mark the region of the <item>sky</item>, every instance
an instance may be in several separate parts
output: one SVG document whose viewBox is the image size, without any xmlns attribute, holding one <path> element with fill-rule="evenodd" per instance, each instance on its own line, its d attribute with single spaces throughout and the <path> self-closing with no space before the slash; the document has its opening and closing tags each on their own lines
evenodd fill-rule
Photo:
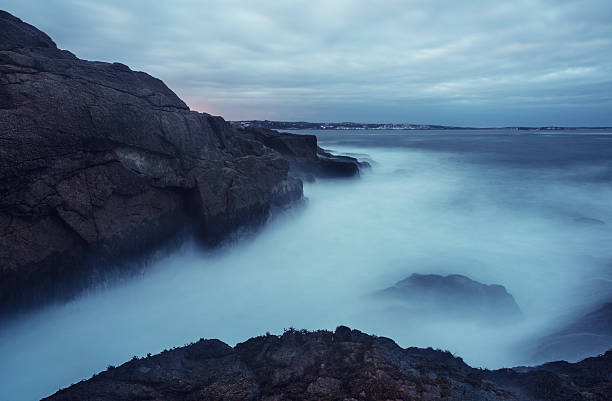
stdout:
<svg viewBox="0 0 612 401">
<path fill-rule="evenodd" d="M 612 2 L 595 0 L 572 1 L 558 0 L 499 1 L 381 0 L 210 1 L 206 0 L 140 1 L 130 0 L 3 0 L 0 7 L 49 34 L 61 48 L 70 50 L 80 58 L 122 63 L 160 78 L 193 109 L 223 116 L 229 120 L 265 119 L 289 121 L 341 121 L 411 123 L 475 126 L 533 125 L 612 126 Z"/>
</svg>

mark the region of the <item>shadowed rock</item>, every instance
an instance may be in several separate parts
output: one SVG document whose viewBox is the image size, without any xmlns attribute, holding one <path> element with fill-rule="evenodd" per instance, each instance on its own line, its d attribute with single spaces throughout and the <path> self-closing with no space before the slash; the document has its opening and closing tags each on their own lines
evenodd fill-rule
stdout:
<svg viewBox="0 0 612 401">
<path fill-rule="evenodd" d="M 248 127 L 244 128 L 240 126 L 239 130 L 249 137 L 262 143 L 289 158 L 291 166 L 292 172 L 298 174 L 303 178 L 307 178 L 309 174 L 320 177 L 335 178 L 350 177 L 359 175 L 359 169 L 370 167 L 368 163 L 349 156 L 340 156 L 334 155 L 317 146 L 317 140 L 315 135 L 299 135 L 287 133 L 280 133 L 275 131 L 262 128 Z M 304 141 L 308 142 L 308 146 L 304 146 Z"/>
<path fill-rule="evenodd" d="M 410 312 L 421 316 L 430 313 L 446 316 L 465 318 L 473 318 L 486 321 L 496 320 L 494 321 L 515 320 L 521 316 L 521 312 L 512 295 L 509 294 L 503 286 L 494 284 L 490 285 L 483 284 L 461 275 L 453 275 L 443 276 L 435 274 L 424 275 L 415 273 L 409 277 L 398 282 L 393 286 L 377 292 L 375 295 L 380 298 L 397 300 Z"/>
<path fill-rule="evenodd" d="M 47 35 L 4 11 L 0 11 L 0 239 L 0 309 L 38 298 L 48 293 L 65 294 L 68 286 L 62 285 L 77 277 L 96 261 L 140 255 L 190 225 L 203 240 L 216 241 L 240 225 L 263 222 L 270 208 L 302 198 L 302 182 L 289 172 L 294 159 L 309 157 L 316 166 L 317 138 L 292 136 L 292 154 L 280 152 L 258 138 L 236 130 L 222 118 L 192 111 L 161 81 L 143 72 L 137 72 L 122 64 L 80 60 L 70 52 L 59 49 Z M 271 131 L 266 134 L 271 144 L 276 133 Z"/>
<path fill-rule="evenodd" d="M 590 312 L 552 334 L 541 339 L 535 349 L 533 359 L 537 361 L 543 361 L 563 359 L 573 361 L 578 360 L 588 355 L 597 355 L 611 348 L 612 348 L 612 302 L 607 302 Z"/>
<path fill-rule="evenodd" d="M 594 226 L 602 226 L 607 224 L 603 221 L 598 219 L 587 217 L 577 217 L 573 219 L 574 222 L 578 224 Z"/>
<path fill-rule="evenodd" d="M 323 331 L 311 332 L 290 330 L 279 336 L 270 335 L 253 338 L 232 348 L 218 340 L 203 340 L 150 357 L 132 360 L 58 392 L 48 400 L 174 400 L 282 400 L 289 399 L 312 400 L 440 400 L 606 400 L 612 385 L 612 352 L 574 364 L 558 362 L 532 368 L 520 368 L 489 371 L 472 368 L 448 352 L 415 348 L 403 349 L 388 338 L 372 336 L 340 325 L 335 332 Z"/>
</svg>

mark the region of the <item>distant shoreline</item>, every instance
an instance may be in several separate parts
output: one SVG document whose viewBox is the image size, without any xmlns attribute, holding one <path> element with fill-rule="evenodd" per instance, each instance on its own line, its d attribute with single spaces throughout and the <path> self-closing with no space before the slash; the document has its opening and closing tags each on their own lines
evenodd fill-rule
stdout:
<svg viewBox="0 0 612 401">
<path fill-rule="evenodd" d="M 527 126 L 484 127 L 471 127 L 451 126 L 424 124 L 402 124 L 380 123 L 356 123 L 352 122 L 330 123 L 304 122 L 272 121 L 268 120 L 242 120 L 238 121 L 231 121 L 231 124 L 243 127 L 251 127 L 281 130 L 386 130 L 483 130 L 506 129 L 521 131 L 556 131 L 579 130 L 605 130 L 612 129 L 610 126 L 600 127 L 574 127 L 552 126 L 533 127 Z"/>
</svg>

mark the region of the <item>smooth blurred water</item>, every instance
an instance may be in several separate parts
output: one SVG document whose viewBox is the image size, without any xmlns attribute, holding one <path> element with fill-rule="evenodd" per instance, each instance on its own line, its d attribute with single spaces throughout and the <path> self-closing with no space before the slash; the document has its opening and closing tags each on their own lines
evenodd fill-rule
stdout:
<svg viewBox="0 0 612 401">
<path fill-rule="evenodd" d="M 92 290 L 75 301 L 36 312 L 0 327 L 0 401 L 37 399 L 125 360 L 204 338 L 218 338 L 232 345 L 267 331 L 280 334 L 284 328 L 331 329 L 342 323 L 369 333 L 391 337 L 403 346 L 428 346 L 450 350 L 474 366 L 493 368 L 530 363 L 529 355 L 518 346 L 545 333 L 609 295 L 612 276 L 612 135 L 606 132 L 532 132 L 501 130 L 473 131 L 316 131 L 321 147 L 371 160 L 373 167 L 357 179 L 317 181 L 305 184 L 306 203 L 277 213 L 261 231 L 212 251 L 201 250 L 190 242 L 154 262 L 142 276 L 127 279 L 108 288 Z M 515 298 L 525 318 L 509 326 L 489 327 L 439 316 L 419 316 L 390 313 L 372 298 L 371 292 L 389 286 L 413 273 L 463 274 L 481 282 L 503 284 Z"/>
</svg>

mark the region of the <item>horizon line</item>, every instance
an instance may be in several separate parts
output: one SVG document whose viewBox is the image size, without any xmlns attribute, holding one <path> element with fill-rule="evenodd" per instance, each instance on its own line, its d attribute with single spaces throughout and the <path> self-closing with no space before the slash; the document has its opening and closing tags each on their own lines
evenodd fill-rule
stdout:
<svg viewBox="0 0 612 401">
<path fill-rule="evenodd" d="M 592 126 L 580 125 L 573 126 L 565 125 L 512 125 L 490 126 L 472 126 L 458 125 L 436 124 L 429 123 L 391 122 L 366 122 L 344 121 L 315 121 L 293 120 L 271 120 L 267 119 L 261 120 L 257 119 L 233 120 L 226 120 L 231 123 L 248 123 L 246 122 L 261 123 L 296 124 L 331 125 L 335 125 L 340 126 L 344 125 L 379 126 L 385 125 L 396 126 L 410 126 L 433 127 L 441 127 L 459 129 L 494 129 L 513 128 L 536 129 L 542 129 L 546 128 L 551 129 L 612 129 L 612 125 L 596 125 Z"/>
</svg>

